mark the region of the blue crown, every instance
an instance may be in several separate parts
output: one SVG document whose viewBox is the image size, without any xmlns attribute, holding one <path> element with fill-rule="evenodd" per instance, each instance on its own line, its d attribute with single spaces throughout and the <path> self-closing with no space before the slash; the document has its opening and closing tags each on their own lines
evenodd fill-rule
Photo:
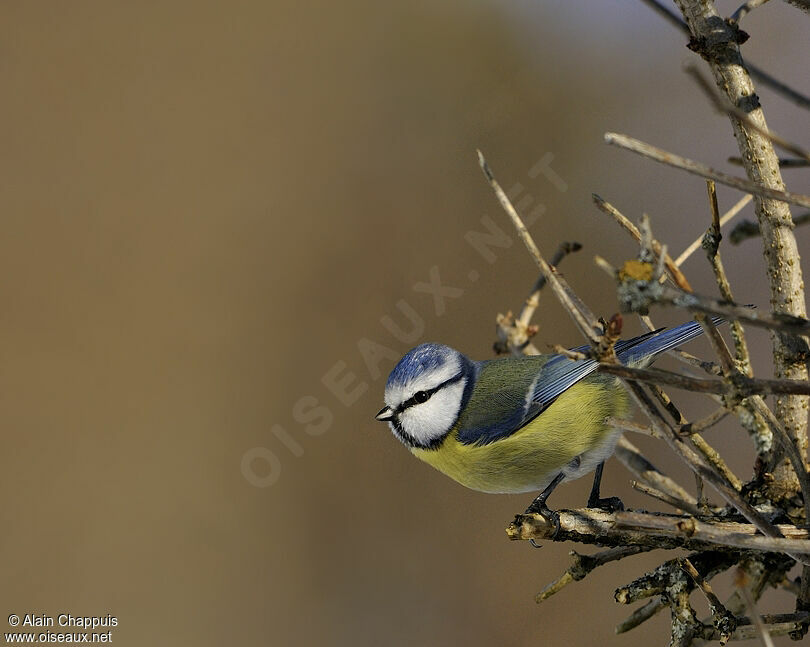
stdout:
<svg viewBox="0 0 810 647">
<path fill-rule="evenodd" d="M 446 362 L 448 358 L 457 353 L 452 348 L 436 343 L 425 343 L 414 348 L 402 357 L 390 374 L 386 386 L 403 385 L 426 372 L 439 368 Z"/>
</svg>

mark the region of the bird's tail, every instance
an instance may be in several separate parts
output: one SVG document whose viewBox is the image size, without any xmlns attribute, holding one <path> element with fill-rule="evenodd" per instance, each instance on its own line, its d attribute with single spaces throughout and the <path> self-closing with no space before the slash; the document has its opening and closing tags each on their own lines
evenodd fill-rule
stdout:
<svg viewBox="0 0 810 647">
<path fill-rule="evenodd" d="M 643 335 L 616 345 L 617 357 L 624 365 L 646 365 L 657 355 L 680 345 L 702 334 L 703 330 L 699 323 L 691 321 L 670 329 L 664 329 Z M 715 326 L 725 322 L 722 317 L 711 317 Z"/>
</svg>

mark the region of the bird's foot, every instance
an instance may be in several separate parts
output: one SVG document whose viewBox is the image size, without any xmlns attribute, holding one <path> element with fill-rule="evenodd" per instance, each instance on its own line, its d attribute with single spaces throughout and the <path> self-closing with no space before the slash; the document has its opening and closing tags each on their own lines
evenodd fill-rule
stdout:
<svg viewBox="0 0 810 647">
<path fill-rule="evenodd" d="M 611 513 L 625 510 L 623 503 L 619 498 L 614 496 L 605 498 L 591 499 L 588 502 L 587 507 L 599 509 Z"/>
<path fill-rule="evenodd" d="M 557 534 L 561 528 L 559 513 L 552 510 L 543 502 L 534 501 L 526 510 L 523 514 L 539 514 L 549 523 L 554 526 L 554 530 L 551 536 L 552 540 Z M 540 547 L 533 542 L 532 542 L 535 547 Z"/>
</svg>

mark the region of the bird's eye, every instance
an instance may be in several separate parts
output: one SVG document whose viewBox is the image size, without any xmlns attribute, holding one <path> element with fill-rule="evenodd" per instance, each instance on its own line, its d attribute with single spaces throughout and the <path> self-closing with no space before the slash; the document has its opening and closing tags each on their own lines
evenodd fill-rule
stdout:
<svg viewBox="0 0 810 647">
<path fill-rule="evenodd" d="M 418 403 L 422 403 L 426 402 L 429 398 L 430 397 L 428 393 L 424 391 L 419 391 L 414 394 L 414 400 Z"/>
</svg>

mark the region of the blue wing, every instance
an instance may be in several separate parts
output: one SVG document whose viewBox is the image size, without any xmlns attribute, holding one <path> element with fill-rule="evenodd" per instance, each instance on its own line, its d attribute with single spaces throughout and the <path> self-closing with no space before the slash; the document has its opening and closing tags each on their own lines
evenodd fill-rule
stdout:
<svg viewBox="0 0 810 647">
<path fill-rule="evenodd" d="M 615 350 L 620 363 L 627 365 L 643 365 L 651 362 L 657 355 L 684 343 L 702 334 L 702 328 L 697 322 L 691 321 L 671 329 L 659 329 L 631 339 L 616 342 Z M 542 371 L 533 395 L 532 401 L 540 405 L 541 410 L 550 405 L 558 396 L 577 382 L 597 369 L 598 364 L 594 359 L 571 361 L 564 356 L 559 355 L 548 361 Z M 588 352 L 590 346 L 582 346 L 571 350 L 581 352 Z M 723 322 L 722 318 L 714 317 L 712 321 L 716 324 Z"/>
<path fill-rule="evenodd" d="M 522 427 L 552 404 L 562 393 L 597 369 L 599 363 L 592 359 L 572 360 L 563 355 L 553 355 L 543 363 L 541 368 L 527 379 L 517 379 L 515 384 L 492 384 L 486 399 L 480 402 L 474 396 L 460 420 L 459 439 L 463 444 L 487 444 L 510 435 Z M 692 321 L 668 330 L 661 329 L 627 340 L 618 341 L 615 347 L 618 359 L 625 365 L 644 365 L 651 362 L 654 357 L 702 334 L 702 329 L 697 322 Z M 581 346 L 571 350 L 587 353 L 590 346 Z M 721 318 L 712 318 L 715 323 L 723 322 Z M 524 360 L 499 360 L 504 361 L 525 361 L 531 358 Z"/>
</svg>

